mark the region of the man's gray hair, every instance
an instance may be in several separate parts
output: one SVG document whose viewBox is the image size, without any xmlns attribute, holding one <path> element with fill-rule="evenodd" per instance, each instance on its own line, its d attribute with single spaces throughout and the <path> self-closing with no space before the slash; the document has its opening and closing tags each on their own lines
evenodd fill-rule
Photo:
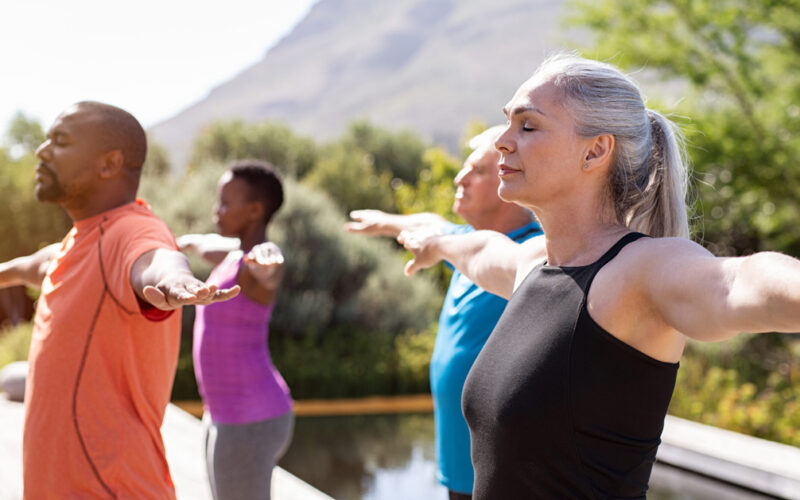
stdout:
<svg viewBox="0 0 800 500">
<path fill-rule="evenodd" d="M 496 125 L 488 128 L 479 134 L 471 138 L 468 143 L 469 149 L 475 150 L 488 147 L 493 148 L 496 140 L 506 127 L 503 125 Z"/>
</svg>

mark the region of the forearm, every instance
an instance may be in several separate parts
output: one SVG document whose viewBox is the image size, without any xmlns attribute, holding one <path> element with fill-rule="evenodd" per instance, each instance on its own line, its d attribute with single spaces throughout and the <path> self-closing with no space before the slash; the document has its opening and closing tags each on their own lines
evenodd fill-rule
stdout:
<svg viewBox="0 0 800 500">
<path fill-rule="evenodd" d="M 432 213 L 416 213 L 418 214 L 401 215 L 395 216 L 401 218 L 402 222 L 395 227 L 396 231 L 395 236 L 401 231 L 406 229 L 413 230 L 429 227 L 430 228 L 438 228 L 448 224 L 448 221 L 438 214 Z"/>
<path fill-rule="evenodd" d="M 231 299 L 239 293 L 240 287 L 236 286 L 226 289 L 218 289 L 216 285 L 207 285 L 193 276 L 190 269 L 188 261 L 184 255 L 177 251 L 165 248 L 159 248 L 145 253 L 137 258 L 131 270 L 130 281 L 133 288 L 139 298 L 162 310 L 172 310 L 188 305 L 204 305 Z"/>
<path fill-rule="evenodd" d="M 501 233 L 490 231 L 478 231 L 463 235 L 463 240 L 457 235 L 445 237 L 443 257 L 448 262 L 482 288 L 502 297 L 509 298 L 513 291 L 513 287 L 518 265 L 515 259 L 511 258 L 519 250 L 520 245 Z"/>
<path fill-rule="evenodd" d="M 520 245 L 502 234 L 494 231 L 476 231 L 466 234 L 437 236 L 425 239 L 419 247 L 419 251 L 415 251 L 413 240 L 404 245 L 415 253 L 415 261 L 412 261 L 411 271 L 415 271 L 414 267 L 429 267 L 438 261 L 445 260 L 449 262 L 457 269 L 480 287 L 502 297 L 511 297 L 518 264 L 516 257 Z"/>
<path fill-rule="evenodd" d="M 22 285 L 29 286 L 35 288 L 40 288 L 44 279 L 49 262 L 53 255 L 57 252 L 59 245 L 53 244 L 41 249 L 35 253 L 27 256 L 17 258 L 7 262 L 0 264 L 0 288 Z"/>
<path fill-rule="evenodd" d="M 148 286 L 156 286 L 162 282 L 181 279 L 194 279 L 187 258 L 180 252 L 173 250 L 161 248 L 146 253 L 137 259 L 131 271 L 130 279 L 135 292 L 140 298 L 147 300 L 144 295 L 144 288 Z"/>
<path fill-rule="evenodd" d="M 265 274 L 259 274 L 255 273 L 247 266 L 243 266 L 240 272 L 238 282 L 242 289 L 242 293 L 250 299 L 262 304 L 268 304 L 273 302 L 276 296 L 283 278 L 283 267 L 282 265 L 273 271 Z"/>
<path fill-rule="evenodd" d="M 181 250 L 185 252 L 192 252 L 196 253 L 209 262 L 216 264 L 222 261 L 229 252 L 236 250 L 240 248 L 240 241 L 236 238 L 224 237 L 220 235 L 211 233 L 212 234 L 188 234 L 181 236 L 177 239 L 178 245 Z"/>
<path fill-rule="evenodd" d="M 396 237 L 403 231 L 412 231 L 422 229 L 430 230 L 439 228 L 448 223 L 446 219 L 434 213 L 421 213 L 404 215 L 392 214 L 377 210 L 356 210 L 349 213 L 353 221 L 345 225 L 346 231 L 373 236 L 383 236 Z"/>
</svg>

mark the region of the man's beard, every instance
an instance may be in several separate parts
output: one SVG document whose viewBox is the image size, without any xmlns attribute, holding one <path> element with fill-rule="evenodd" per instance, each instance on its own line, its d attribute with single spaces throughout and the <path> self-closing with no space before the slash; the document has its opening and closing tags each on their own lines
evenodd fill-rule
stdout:
<svg viewBox="0 0 800 500">
<path fill-rule="evenodd" d="M 65 197 L 66 193 L 63 187 L 60 183 L 57 177 L 53 171 L 46 167 L 41 167 L 51 179 L 51 184 L 43 184 L 41 181 L 36 183 L 34 193 L 37 200 L 43 202 L 56 202 L 61 200 Z"/>
</svg>

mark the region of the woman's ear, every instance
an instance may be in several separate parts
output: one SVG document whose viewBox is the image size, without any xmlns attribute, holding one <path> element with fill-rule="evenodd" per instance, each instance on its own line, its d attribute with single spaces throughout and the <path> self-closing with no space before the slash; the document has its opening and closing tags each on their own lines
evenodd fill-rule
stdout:
<svg viewBox="0 0 800 500">
<path fill-rule="evenodd" d="M 615 136 L 608 134 L 604 134 L 596 137 L 592 139 L 587 150 L 582 168 L 585 171 L 595 170 L 599 168 L 604 169 L 611 164 L 615 142 Z"/>
<path fill-rule="evenodd" d="M 255 200 L 248 202 L 248 216 L 251 221 L 264 221 L 266 207 L 265 207 L 263 202 Z"/>
</svg>

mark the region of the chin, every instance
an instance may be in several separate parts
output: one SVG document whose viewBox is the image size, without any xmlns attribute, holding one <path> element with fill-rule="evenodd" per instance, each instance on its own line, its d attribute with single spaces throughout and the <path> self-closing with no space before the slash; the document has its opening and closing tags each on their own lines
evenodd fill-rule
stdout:
<svg viewBox="0 0 800 500">
<path fill-rule="evenodd" d="M 62 201 L 63 197 L 63 193 L 60 191 L 49 190 L 44 187 L 36 186 L 34 190 L 34 195 L 37 201 L 41 202 L 58 203 Z"/>
<path fill-rule="evenodd" d="M 518 203 L 521 198 L 520 197 L 516 190 L 508 186 L 501 184 L 498 188 L 498 197 L 505 202 L 512 203 Z"/>
</svg>

